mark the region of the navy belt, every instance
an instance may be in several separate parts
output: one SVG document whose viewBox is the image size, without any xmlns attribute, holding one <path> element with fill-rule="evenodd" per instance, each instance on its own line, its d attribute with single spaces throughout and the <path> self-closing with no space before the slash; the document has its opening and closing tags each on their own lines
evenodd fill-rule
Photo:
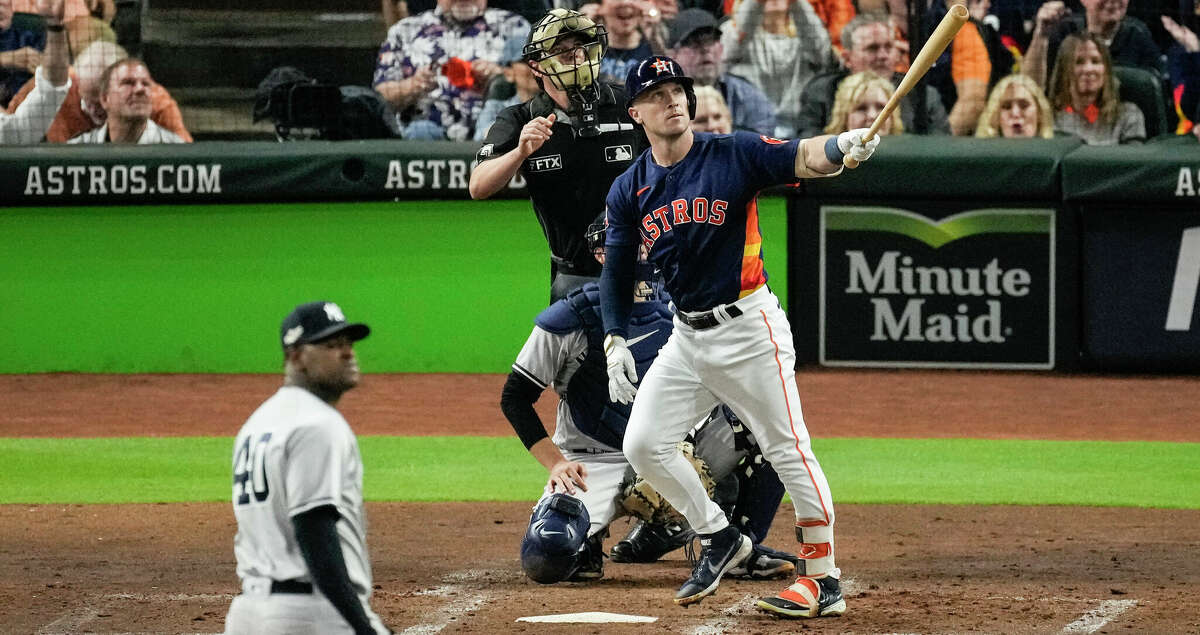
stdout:
<svg viewBox="0 0 1200 635">
<path fill-rule="evenodd" d="M 310 594 L 314 591 L 311 583 L 298 580 L 282 580 L 284 581 L 272 580 L 270 590 L 270 594 Z"/>
<path fill-rule="evenodd" d="M 714 309 L 694 316 L 689 316 L 681 311 L 676 313 L 681 322 L 696 330 L 701 330 L 713 327 L 720 323 Z M 731 304 L 725 306 L 724 312 L 732 319 L 740 316 L 744 313 L 736 306 Z"/>
</svg>

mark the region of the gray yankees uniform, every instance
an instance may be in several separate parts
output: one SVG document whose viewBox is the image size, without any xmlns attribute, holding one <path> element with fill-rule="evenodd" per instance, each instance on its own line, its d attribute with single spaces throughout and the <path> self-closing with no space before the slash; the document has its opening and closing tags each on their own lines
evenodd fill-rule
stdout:
<svg viewBox="0 0 1200 635">
<path fill-rule="evenodd" d="M 340 412 L 308 388 L 289 382 L 263 403 L 244 424 L 234 441 L 232 501 L 238 528 L 233 545 L 243 592 L 234 598 L 227 616 L 225 633 L 261 635 L 355 633 L 354 629 L 318 587 L 297 537 L 295 517 L 324 508 L 336 508 L 336 547 L 330 535 L 330 550 L 340 549 L 349 583 L 375 633 L 390 633 L 369 606 L 373 579 L 366 545 L 366 523 L 362 492 L 363 464 L 355 435 Z M 355 340 L 366 336 L 366 326 L 348 324 L 335 303 L 314 303 L 300 307 L 292 315 L 302 314 L 294 327 L 285 321 L 282 338 L 285 349 L 309 343 L 330 352 L 340 345 L 320 342 L 350 330 Z M 347 359 L 357 375 L 352 353 Z"/>
</svg>

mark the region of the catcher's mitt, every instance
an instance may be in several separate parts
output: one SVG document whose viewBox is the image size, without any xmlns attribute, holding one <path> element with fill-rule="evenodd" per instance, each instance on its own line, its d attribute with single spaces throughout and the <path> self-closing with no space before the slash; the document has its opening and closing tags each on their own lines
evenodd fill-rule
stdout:
<svg viewBox="0 0 1200 635">
<path fill-rule="evenodd" d="M 627 513 L 649 523 L 656 524 L 685 521 L 681 515 L 648 483 L 639 474 L 634 479 L 623 482 L 619 502 Z M 685 440 L 677 443 L 681 452 L 696 470 L 707 493 L 711 497 L 714 492 L 716 484 L 705 461 L 695 455 L 693 445 Z"/>
</svg>

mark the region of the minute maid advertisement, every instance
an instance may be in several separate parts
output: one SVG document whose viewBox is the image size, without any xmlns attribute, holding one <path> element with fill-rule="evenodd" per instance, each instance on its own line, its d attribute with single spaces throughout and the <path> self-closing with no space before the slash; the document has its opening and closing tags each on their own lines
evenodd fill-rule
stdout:
<svg viewBox="0 0 1200 635">
<path fill-rule="evenodd" d="M 971 209 L 937 220 L 904 209 L 869 206 L 826 205 L 821 207 L 819 352 L 821 364 L 832 366 L 924 367 L 1046 369 L 1054 367 L 1054 209 Z"/>
</svg>

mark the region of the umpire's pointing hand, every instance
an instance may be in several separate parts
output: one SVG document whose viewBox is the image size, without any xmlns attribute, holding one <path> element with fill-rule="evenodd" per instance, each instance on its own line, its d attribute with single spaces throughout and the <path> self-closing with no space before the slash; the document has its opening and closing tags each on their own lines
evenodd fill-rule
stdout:
<svg viewBox="0 0 1200 635">
<path fill-rule="evenodd" d="M 552 135 L 552 126 L 557 116 L 553 113 L 546 117 L 536 117 L 523 126 L 519 136 L 518 146 L 523 156 L 528 156 L 539 149 Z"/>
<path fill-rule="evenodd" d="M 609 379 L 609 392 L 610 400 L 624 404 L 632 403 L 636 394 L 636 388 L 633 384 L 638 380 L 635 361 L 623 337 L 611 335 L 605 340 L 605 349 L 607 360 L 607 371 Z"/>
</svg>

